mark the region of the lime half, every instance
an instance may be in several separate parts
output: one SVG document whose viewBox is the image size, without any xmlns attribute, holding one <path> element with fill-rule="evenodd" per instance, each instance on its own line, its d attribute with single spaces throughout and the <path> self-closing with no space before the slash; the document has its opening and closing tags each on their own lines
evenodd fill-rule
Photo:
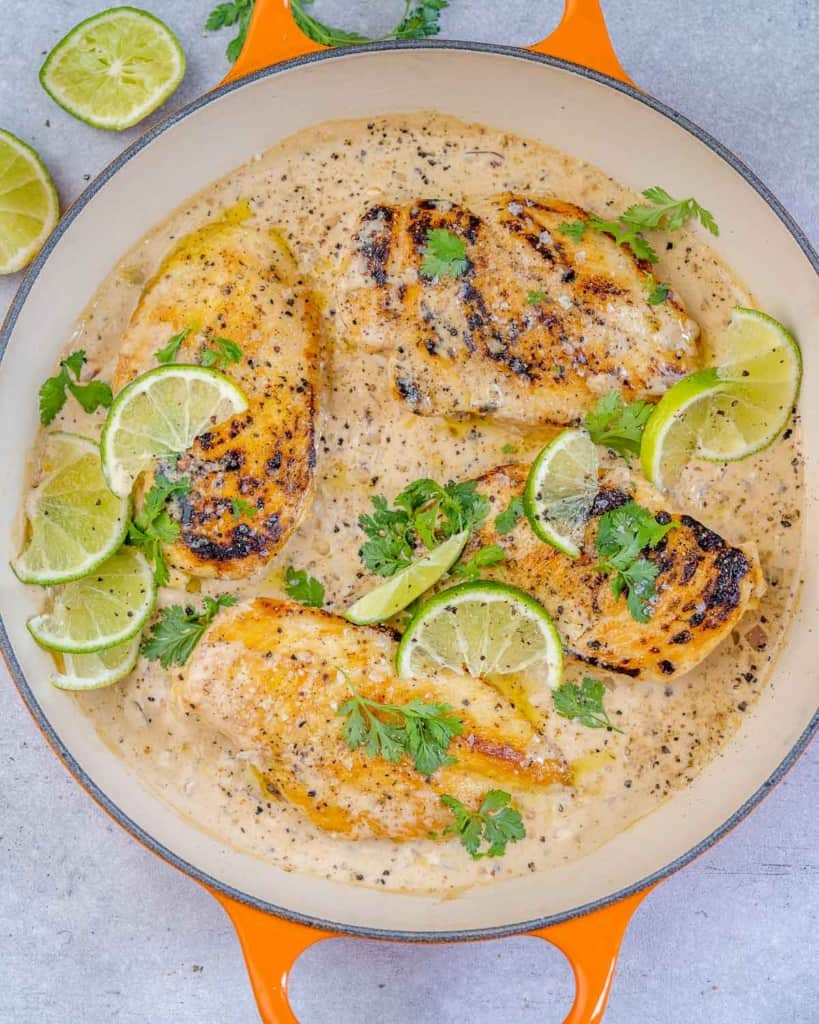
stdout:
<svg viewBox="0 0 819 1024">
<path fill-rule="evenodd" d="M 97 652 L 120 644 L 136 635 L 150 616 L 154 606 L 155 590 L 153 570 L 144 557 L 132 547 L 124 547 L 109 559 L 96 571 L 80 580 L 66 584 L 56 590 L 51 610 L 29 620 L 28 627 L 37 642 L 49 649 L 73 654 Z"/>
<path fill-rule="evenodd" d="M 723 365 L 695 372 L 676 384 L 663 396 L 648 421 L 641 444 L 641 462 L 644 474 L 659 489 L 665 489 L 675 480 L 689 459 L 698 458 L 713 461 L 738 461 L 767 448 L 784 430 L 797 400 L 801 380 L 802 364 L 800 349 L 794 337 L 776 320 L 756 310 L 737 308 L 722 343 Z"/>
<path fill-rule="evenodd" d="M 118 498 L 109 489 L 103 476 L 98 446 L 91 441 L 73 434 L 57 432 L 47 435 L 38 456 L 44 477 L 26 500 L 28 540 L 22 553 L 12 564 L 12 569 L 22 582 L 49 585 L 75 580 L 93 571 L 120 547 L 127 532 L 130 509 L 129 498 Z"/>
<path fill-rule="evenodd" d="M 358 625 L 370 624 L 384 621 L 405 608 L 414 600 L 432 586 L 449 570 L 459 557 L 469 536 L 469 530 L 454 535 L 416 562 L 408 566 L 355 602 L 344 614 L 348 620 Z"/>
<path fill-rule="evenodd" d="M 551 618 L 539 602 L 516 588 L 494 581 L 466 582 L 443 591 L 423 604 L 411 621 L 399 644 L 396 660 L 397 672 L 402 676 L 422 675 L 434 668 L 443 668 L 477 677 L 490 677 L 526 671 L 551 687 L 559 685 L 562 673 L 562 645 Z"/>
<path fill-rule="evenodd" d="M 247 409 L 247 400 L 240 388 L 225 375 L 199 366 L 174 364 L 155 368 L 137 378 L 119 392 L 109 410 L 101 438 L 102 464 L 106 480 L 114 493 L 123 497 L 129 494 L 138 476 L 149 467 L 158 455 L 180 453 L 189 448 L 196 437 Z"/>
<path fill-rule="evenodd" d="M 532 529 L 538 537 L 574 559 L 579 556 L 587 519 L 599 487 L 598 482 L 599 457 L 597 448 L 585 430 L 569 429 L 561 432 L 542 450 L 531 467 L 523 497 L 524 509 Z"/>
<path fill-rule="evenodd" d="M 53 181 L 37 153 L 30 147 L 9 132 L 0 129 L 0 275 L 11 274 L 25 267 L 39 250 L 55 226 L 59 217 L 59 201 Z"/>
<path fill-rule="evenodd" d="M 51 683 L 58 688 L 71 691 L 98 689 L 112 684 L 120 680 L 132 670 L 138 659 L 141 637 L 138 635 L 132 639 L 107 649 L 95 653 L 62 655 L 63 668 L 61 672 L 55 672 L 50 677 Z"/>
<path fill-rule="evenodd" d="M 114 7 L 80 22 L 52 49 L 40 71 L 40 82 L 52 98 L 69 113 L 92 126 L 109 130 L 121 130 L 135 125 L 164 102 L 179 85 L 185 70 L 185 57 L 177 38 L 165 24 L 147 12 L 131 7 Z"/>
</svg>

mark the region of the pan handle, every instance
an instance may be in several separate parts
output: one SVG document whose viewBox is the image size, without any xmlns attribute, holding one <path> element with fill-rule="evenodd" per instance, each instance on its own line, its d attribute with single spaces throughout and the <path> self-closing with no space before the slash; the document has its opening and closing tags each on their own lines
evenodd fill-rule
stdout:
<svg viewBox="0 0 819 1024">
<path fill-rule="evenodd" d="M 236 929 L 263 1024 L 299 1024 L 290 1006 L 287 989 L 290 970 L 301 954 L 314 944 L 329 938 L 345 936 L 287 921 L 246 905 L 211 889 L 211 893 L 220 902 Z M 558 947 L 570 961 L 576 982 L 576 992 L 574 1004 L 564 1024 L 601 1024 L 613 979 L 621 942 L 630 918 L 651 888 L 647 888 L 610 906 L 550 927 L 528 933 Z"/>
<path fill-rule="evenodd" d="M 634 84 L 620 64 L 610 39 L 599 0 L 565 0 L 563 16 L 557 28 L 544 40 L 528 47 L 531 51 L 557 57 L 603 73 L 627 84 Z M 283 61 L 327 49 L 304 34 L 298 27 L 289 10 L 289 0 L 256 0 L 243 50 L 222 83 L 226 83 Z"/>
</svg>

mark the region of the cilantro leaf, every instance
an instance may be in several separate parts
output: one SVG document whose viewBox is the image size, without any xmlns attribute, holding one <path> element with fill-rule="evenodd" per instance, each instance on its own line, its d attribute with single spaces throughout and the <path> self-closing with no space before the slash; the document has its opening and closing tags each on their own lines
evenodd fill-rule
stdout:
<svg viewBox="0 0 819 1024">
<path fill-rule="evenodd" d="M 205 25 L 206 31 L 217 31 L 226 27 L 237 26 L 237 34 L 228 44 L 226 50 L 227 59 L 232 63 L 237 59 L 244 44 L 254 5 L 254 0 L 230 0 L 230 2 L 220 3 L 208 15 Z"/>
<path fill-rule="evenodd" d="M 716 237 L 719 233 L 719 228 L 711 212 L 704 208 L 692 197 L 677 201 L 665 190 L 658 186 L 643 191 L 643 195 L 654 205 L 650 207 L 643 204 L 636 204 L 628 209 L 623 216 L 632 222 L 645 228 L 664 228 L 670 231 L 679 230 L 689 219 L 697 218 L 706 229 Z"/>
<path fill-rule="evenodd" d="M 601 516 L 596 541 L 597 551 L 602 557 L 598 570 L 612 576 L 611 589 L 617 599 L 626 591 L 627 608 L 635 621 L 647 623 L 653 613 L 652 602 L 656 594 L 655 583 L 659 570 L 655 563 L 639 556 L 643 550 L 656 548 L 670 530 L 679 525 L 672 520 L 660 524 L 650 510 L 632 501 Z"/>
<path fill-rule="evenodd" d="M 39 390 L 39 410 L 41 423 L 46 426 L 50 425 L 64 406 L 69 392 L 87 413 L 93 413 L 99 407 L 110 407 L 113 400 L 112 390 L 109 385 L 101 381 L 93 380 L 84 384 L 79 382 L 80 374 L 86 359 L 84 350 L 76 350 L 61 361 L 59 373 L 43 382 Z"/>
<path fill-rule="evenodd" d="M 290 565 L 286 571 L 284 588 L 288 596 L 305 606 L 321 608 L 324 604 L 325 590 L 323 584 L 316 578 L 311 576 L 304 570 L 296 570 Z"/>
<path fill-rule="evenodd" d="M 474 580 L 479 578 L 481 569 L 495 565 L 505 560 L 506 554 L 503 548 L 497 543 L 480 548 L 467 562 L 460 562 L 452 569 L 452 575 L 467 580 Z"/>
<path fill-rule="evenodd" d="M 526 833 L 521 814 L 511 806 L 511 795 L 500 790 L 491 790 L 486 794 L 478 811 L 470 812 L 461 801 L 448 794 L 441 795 L 440 800 L 453 813 L 454 821 L 445 830 L 446 834 L 457 835 L 463 846 L 473 859 L 502 856 L 506 851 L 507 845 L 523 839 Z M 486 848 L 482 850 L 480 844 L 485 844 Z"/>
<path fill-rule="evenodd" d="M 466 272 L 469 264 L 466 254 L 466 247 L 464 242 L 460 237 L 445 229 L 430 229 L 427 233 L 425 253 L 420 272 L 429 279 L 437 279 L 443 277 L 458 278 Z"/>
<path fill-rule="evenodd" d="M 588 222 L 589 226 L 598 231 L 611 235 L 617 245 L 629 245 L 635 257 L 653 263 L 659 261 L 656 252 L 647 240 L 639 233 L 639 229 L 629 222 L 625 221 L 622 217 L 617 220 L 605 220 L 597 216 L 592 216 Z"/>
<path fill-rule="evenodd" d="M 211 343 L 216 347 L 204 349 L 200 358 L 200 364 L 207 368 L 226 369 L 229 364 L 235 364 L 241 361 L 242 355 L 242 349 L 235 341 L 221 336 L 217 336 L 210 339 Z"/>
<path fill-rule="evenodd" d="M 572 683 L 566 683 L 556 688 L 552 694 L 554 708 L 559 715 L 568 719 L 575 719 L 582 725 L 589 728 L 604 728 L 618 732 L 623 731 L 612 723 L 603 705 L 603 699 L 606 691 L 603 683 L 590 677 L 585 676 L 580 686 Z"/>
<path fill-rule="evenodd" d="M 192 328 L 188 327 L 170 337 L 165 347 L 155 352 L 156 361 L 161 364 L 173 363 L 176 359 L 180 348 L 182 344 L 191 332 Z"/>
<path fill-rule="evenodd" d="M 544 301 L 546 297 L 546 293 L 542 291 L 530 291 L 527 296 L 526 301 L 526 305 L 536 305 Z"/>
<path fill-rule="evenodd" d="M 643 432 L 654 407 L 649 403 L 638 400 L 625 404 L 617 391 L 601 397 L 584 418 L 584 425 L 594 443 L 605 447 L 628 459 L 633 455 L 639 455 Z"/>
<path fill-rule="evenodd" d="M 258 507 L 241 498 L 231 498 L 231 511 L 234 521 L 242 517 L 254 518 L 258 511 Z"/>
<path fill-rule="evenodd" d="M 498 533 L 502 535 L 512 532 L 520 518 L 524 515 L 524 509 L 523 500 L 520 496 L 516 496 L 511 499 L 509 504 L 505 510 L 497 515 L 495 519 L 495 527 Z"/>
<path fill-rule="evenodd" d="M 128 543 L 140 549 L 154 566 L 154 573 L 157 586 L 165 586 L 170 577 L 162 546 L 176 541 L 180 534 L 179 524 L 171 518 L 167 510 L 167 502 L 172 499 L 186 496 L 190 490 L 189 478 L 181 478 L 172 482 L 162 474 L 157 474 L 153 484 L 145 497 L 142 508 L 134 517 L 128 528 Z"/>
<path fill-rule="evenodd" d="M 416 698 L 404 705 L 385 704 L 363 697 L 351 685 L 352 697 L 337 710 L 337 715 L 348 718 L 343 728 L 345 741 L 351 750 L 363 748 L 370 757 L 377 756 L 394 763 L 406 755 L 412 759 L 415 767 L 422 775 L 430 776 L 440 767 L 455 761 L 447 752 L 452 739 L 463 733 L 463 722 L 453 714 L 452 706 L 444 703 L 428 703 Z"/>
<path fill-rule="evenodd" d="M 186 663 L 206 629 L 220 609 L 235 605 L 237 598 L 227 593 L 215 598 L 205 597 L 202 610 L 196 611 L 190 606 L 173 605 L 160 610 L 159 615 L 142 644 L 142 653 L 150 660 L 159 660 L 163 668 L 168 668 L 175 664 L 181 666 Z"/>
<path fill-rule="evenodd" d="M 651 305 L 658 305 L 667 300 L 670 290 L 669 286 L 660 282 L 656 282 L 652 275 L 648 275 L 646 282 L 648 290 L 647 302 Z"/>
<path fill-rule="evenodd" d="M 562 233 L 573 239 L 577 244 L 582 240 L 589 225 L 586 221 L 580 220 L 576 220 L 572 222 L 563 222 L 558 226 L 558 230 Z"/>
<path fill-rule="evenodd" d="M 440 31 L 440 13 L 449 6 L 449 0 L 405 0 L 404 15 L 394 29 L 379 39 L 420 39 L 435 35 Z M 291 0 L 291 12 L 299 28 L 311 38 L 328 47 L 366 43 L 375 40 L 361 34 L 326 25 L 310 14 L 306 8 L 312 5 L 313 0 Z"/>
<path fill-rule="evenodd" d="M 489 501 L 477 493 L 475 481 L 442 485 L 429 478 L 421 478 L 408 485 L 394 500 L 395 508 L 391 508 L 382 496 L 373 497 L 373 513 L 359 516 L 359 525 L 369 539 L 361 548 L 359 553 L 363 563 L 372 572 L 389 577 L 410 564 L 415 546 L 419 542 L 430 550 L 458 532 L 474 529 L 482 523 L 489 511 Z"/>
</svg>

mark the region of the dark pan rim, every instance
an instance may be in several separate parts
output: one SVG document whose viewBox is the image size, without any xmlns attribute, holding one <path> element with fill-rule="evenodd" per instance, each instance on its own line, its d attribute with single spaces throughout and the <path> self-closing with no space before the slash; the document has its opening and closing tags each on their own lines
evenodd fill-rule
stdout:
<svg viewBox="0 0 819 1024">
<path fill-rule="evenodd" d="M 819 709 L 780 765 L 757 791 L 713 832 L 667 865 L 624 889 L 561 913 L 514 924 L 454 931 L 404 931 L 356 926 L 298 913 L 248 895 L 206 874 L 164 846 L 128 817 L 85 772 L 60 739 L 27 682 L 0 615 L 0 648 L 12 677 L 30 713 L 65 766 L 102 808 L 146 847 L 195 880 L 239 902 L 290 921 L 346 936 L 417 942 L 438 942 L 494 939 L 538 930 L 602 909 L 659 882 L 702 854 L 744 819 L 793 766 L 819 727 Z M 0 333 L 0 364 L 4 356 L 16 321 L 36 278 L 67 228 L 98 192 L 128 160 L 185 117 L 246 84 L 305 65 L 355 54 L 388 50 L 450 50 L 486 53 L 544 64 L 589 79 L 621 93 L 658 112 L 706 146 L 730 166 L 756 191 L 787 229 L 818 275 L 819 258 L 805 235 L 764 183 L 736 156 L 705 131 L 668 106 L 630 86 L 605 75 L 570 62 L 508 46 L 455 41 L 425 40 L 366 44 L 310 54 L 275 65 L 207 93 L 154 126 L 110 163 L 71 205 L 29 269 L 12 302 Z"/>
</svg>

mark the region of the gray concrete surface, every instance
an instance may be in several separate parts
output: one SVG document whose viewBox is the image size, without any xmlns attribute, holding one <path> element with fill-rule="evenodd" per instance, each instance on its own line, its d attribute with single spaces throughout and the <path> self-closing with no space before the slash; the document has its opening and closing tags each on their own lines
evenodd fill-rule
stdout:
<svg viewBox="0 0 819 1024">
<path fill-rule="evenodd" d="M 53 758 L 0 668 L 0 1023 L 9 1024 L 250 1024 L 257 1019 L 237 944 L 220 908 L 194 884 L 143 850 L 99 811 Z M 769 800 L 722 844 L 656 891 L 639 910 L 626 937 L 607 1024 L 813 1024 L 819 1020 L 819 832 L 815 810 L 819 765 L 816 744 Z M 732 0 L 722 3 L 669 0 L 606 0 L 610 29 L 624 65 L 640 85 L 703 125 L 736 152 L 769 184 L 817 244 L 819 240 L 819 70 L 819 5 L 813 0 Z M 315 947 L 297 964 L 292 981 L 293 1004 L 303 1024 L 456 1024 L 558 1024 L 571 1001 L 571 971 L 556 950 L 530 938 L 479 945 L 415 948 L 341 940 Z M 41 57 L 73 23 L 104 6 L 91 0 L 0 0 L 0 124 L 32 142 L 52 169 L 65 204 L 135 133 L 108 135 L 80 125 L 51 103 L 36 81 Z M 544 35 L 558 19 L 559 0 L 454 0 L 443 18 L 446 36 L 523 43 Z M 165 109 L 181 105 L 215 83 L 225 71 L 224 36 L 208 36 L 201 30 L 211 0 L 143 0 L 178 31 L 190 60 L 186 80 Z M 338 23 L 374 31 L 389 25 L 402 0 L 316 0 L 315 12 Z M 17 281 L 0 280 L 0 312 L 10 299 Z"/>
</svg>

